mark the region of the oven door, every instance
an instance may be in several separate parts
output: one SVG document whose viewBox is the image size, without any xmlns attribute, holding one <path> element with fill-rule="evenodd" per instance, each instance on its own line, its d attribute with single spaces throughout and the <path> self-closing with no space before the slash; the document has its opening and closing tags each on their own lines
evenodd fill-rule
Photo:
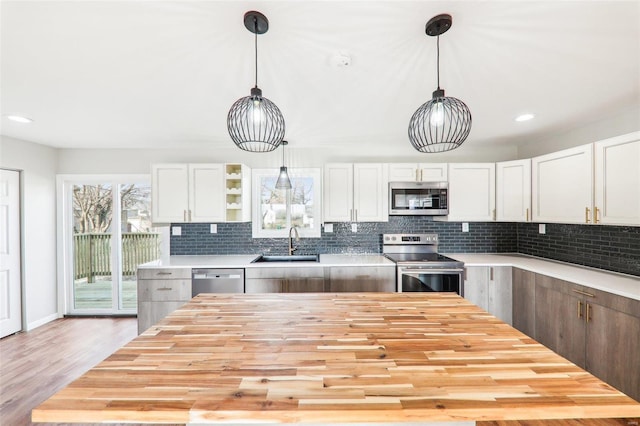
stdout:
<svg viewBox="0 0 640 426">
<path fill-rule="evenodd" d="M 402 266 L 398 265 L 397 270 L 398 292 L 454 292 L 462 296 L 463 294 L 463 268 L 428 268 L 417 266 Z"/>
</svg>

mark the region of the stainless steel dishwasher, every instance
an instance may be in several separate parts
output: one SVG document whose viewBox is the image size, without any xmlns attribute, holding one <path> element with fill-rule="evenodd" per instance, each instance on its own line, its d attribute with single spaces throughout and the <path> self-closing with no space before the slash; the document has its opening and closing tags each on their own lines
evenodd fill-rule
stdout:
<svg viewBox="0 0 640 426">
<path fill-rule="evenodd" d="M 202 293 L 244 293 L 244 269 L 192 269 L 192 297 Z"/>
</svg>

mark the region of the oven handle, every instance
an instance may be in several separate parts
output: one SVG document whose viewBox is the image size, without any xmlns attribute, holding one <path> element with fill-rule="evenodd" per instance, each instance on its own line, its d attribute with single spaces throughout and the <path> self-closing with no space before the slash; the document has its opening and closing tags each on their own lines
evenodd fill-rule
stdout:
<svg viewBox="0 0 640 426">
<path fill-rule="evenodd" d="M 460 269 L 456 268 L 457 269 L 441 269 L 433 268 L 435 269 L 425 268 L 400 268 L 400 272 L 403 273 L 430 273 L 428 272 L 435 273 L 447 273 L 452 272 L 457 273 L 461 273 L 465 270 L 461 268 Z"/>
</svg>

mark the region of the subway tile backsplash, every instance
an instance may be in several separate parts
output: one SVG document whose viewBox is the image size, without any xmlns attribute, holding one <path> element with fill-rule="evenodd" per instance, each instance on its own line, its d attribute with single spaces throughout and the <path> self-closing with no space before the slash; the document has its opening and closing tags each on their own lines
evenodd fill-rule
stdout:
<svg viewBox="0 0 640 426">
<path fill-rule="evenodd" d="M 521 253 L 640 276 L 640 227 L 555 224 L 546 224 L 546 234 L 538 234 L 538 223 L 469 222 L 469 233 L 463 233 L 461 222 L 438 222 L 427 216 L 391 216 L 388 222 L 358 223 L 358 233 L 351 232 L 351 223 L 335 223 L 333 233 L 322 232 L 321 238 L 303 238 L 297 243 L 298 249 L 295 253 L 380 253 L 382 249 L 382 233 L 438 233 L 440 240 L 439 249 L 440 253 Z M 210 234 L 208 223 L 181 223 L 182 236 L 171 236 L 171 255 L 263 254 L 287 254 L 287 238 L 251 238 L 251 223 L 221 223 L 217 225 L 218 234 Z"/>
<path fill-rule="evenodd" d="M 517 223 L 517 229 L 518 239 L 517 246 L 520 253 L 532 255 L 598 268 L 635 275 L 640 275 L 640 227 L 566 224 L 546 224 L 546 234 L 538 234 L 538 224 L 530 223 Z"/>
<path fill-rule="evenodd" d="M 515 252 L 517 248 L 517 228 L 515 223 L 469 223 L 469 233 L 461 233 L 461 222 L 437 222 L 428 217 L 391 216 L 388 222 L 358 223 L 358 232 L 351 232 L 351 223 L 334 223 L 333 233 L 322 232 L 321 238 L 303 238 L 295 244 L 299 247 L 296 253 L 382 253 L 382 233 L 438 233 L 440 241 L 439 251 L 443 253 L 464 252 L 484 252 L 488 253 L 505 252 Z M 182 229 L 182 236 L 171 236 L 171 255 L 249 254 L 258 253 L 287 254 L 287 238 L 251 238 L 251 223 L 218 223 L 218 234 L 209 234 L 209 224 L 178 224 Z"/>
</svg>

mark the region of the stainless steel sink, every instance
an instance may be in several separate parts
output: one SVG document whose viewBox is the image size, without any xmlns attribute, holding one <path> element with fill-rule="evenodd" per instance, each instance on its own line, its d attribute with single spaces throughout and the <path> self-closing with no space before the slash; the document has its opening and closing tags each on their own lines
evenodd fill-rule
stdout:
<svg viewBox="0 0 640 426">
<path fill-rule="evenodd" d="M 311 254 L 309 255 L 262 255 L 252 261 L 251 263 L 276 262 L 319 262 L 319 254 Z"/>
</svg>

